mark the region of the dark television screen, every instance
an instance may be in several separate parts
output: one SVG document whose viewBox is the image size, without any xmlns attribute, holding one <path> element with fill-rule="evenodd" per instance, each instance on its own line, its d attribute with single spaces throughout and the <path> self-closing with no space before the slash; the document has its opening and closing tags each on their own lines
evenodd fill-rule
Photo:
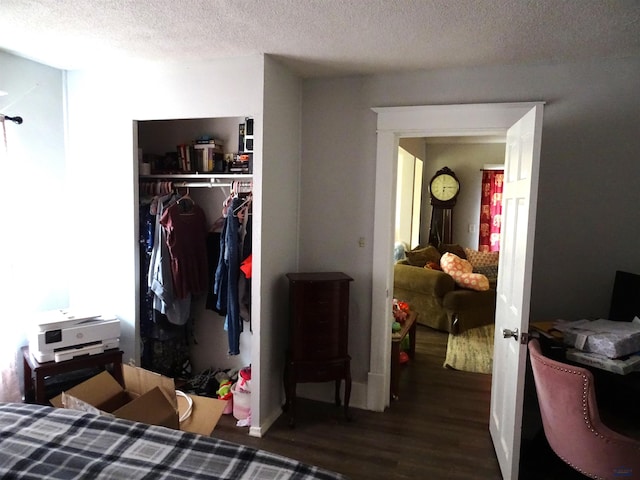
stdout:
<svg viewBox="0 0 640 480">
<path fill-rule="evenodd" d="M 640 317 L 640 275 L 621 271 L 617 271 L 615 277 L 613 290 L 610 308 L 609 319 L 619 321 L 632 321 L 635 316 Z"/>
</svg>

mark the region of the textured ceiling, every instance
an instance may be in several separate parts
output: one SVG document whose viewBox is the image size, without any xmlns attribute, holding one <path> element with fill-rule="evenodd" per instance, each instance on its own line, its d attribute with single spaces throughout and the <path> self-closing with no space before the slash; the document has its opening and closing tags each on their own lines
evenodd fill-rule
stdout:
<svg viewBox="0 0 640 480">
<path fill-rule="evenodd" d="M 541 62 L 548 63 L 640 54 L 640 1 L 636 0 L 0 0 L 0 49 L 62 69 L 85 68 L 97 63 L 136 61 L 195 61 L 263 53 L 272 54 L 303 77 L 376 73 L 450 67 Z"/>
</svg>

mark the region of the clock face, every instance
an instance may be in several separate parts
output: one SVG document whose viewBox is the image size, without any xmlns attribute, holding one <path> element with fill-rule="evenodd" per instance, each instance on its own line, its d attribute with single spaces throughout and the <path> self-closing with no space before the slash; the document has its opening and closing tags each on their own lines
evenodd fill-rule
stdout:
<svg viewBox="0 0 640 480">
<path fill-rule="evenodd" d="M 430 184 L 431 195 L 438 200 L 443 201 L 447 201 L 453 199 L 457 194 L 459 190 L 459 183 L 456 178 L 448 174 L 442 174 L 435 177 Z"/>
</svg>

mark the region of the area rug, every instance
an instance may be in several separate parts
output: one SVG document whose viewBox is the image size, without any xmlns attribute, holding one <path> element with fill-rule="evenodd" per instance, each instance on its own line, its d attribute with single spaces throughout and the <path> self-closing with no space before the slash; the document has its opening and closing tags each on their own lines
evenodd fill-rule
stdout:
<svg viewBox="0 0 640 480">
<path fill-rule="evenodd" d="M 449 334 L 445 361 L 443 367 L 456 370 L 470 372 L 490 374 L 492 370 L 493 347 L 495 327 L 493 324 L 468 330 L 458 335 Z"/>
</svg>

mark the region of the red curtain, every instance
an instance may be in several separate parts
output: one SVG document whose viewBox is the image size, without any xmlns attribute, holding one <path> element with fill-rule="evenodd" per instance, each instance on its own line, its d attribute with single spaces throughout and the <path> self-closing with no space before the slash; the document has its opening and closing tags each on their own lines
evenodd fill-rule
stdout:
<svg viewBox="0 0 640 480">
<path fill-rule="evenodd" d="M 503 188 L 504 170 L 484 170 L 482 178 L 481 204 L 479 238 L 479 251 L 500 251 L 500 238 L 502 203 L 502 194 Z"/>
</svg>

